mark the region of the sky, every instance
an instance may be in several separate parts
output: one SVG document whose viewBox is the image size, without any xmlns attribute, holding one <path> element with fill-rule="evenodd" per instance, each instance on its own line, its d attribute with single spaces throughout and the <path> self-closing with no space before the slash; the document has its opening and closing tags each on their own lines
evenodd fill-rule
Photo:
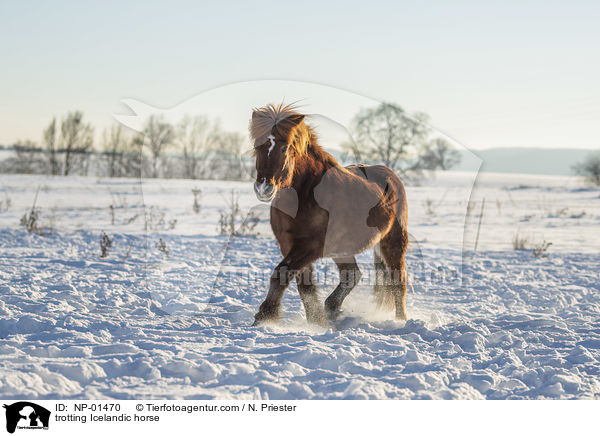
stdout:
<svg viewBox="0 0 600 436">
<path fill-rule="evenodd" d="M 207 2 L 72 2 L 59 0 L 51 2 L 1 2 L 0 12 L 0 144 L 10 144 L 19 139 L 41 140 L 41 131 L 55 115 L 59 118 L 78 108 L 96 128 L 97 135 L 114 121 L 113 114 L 129 113 L 122 99 L 135 99 L 164 109 L 175 106 L 207 91 L 240 82 L 273 79 L 320 84 L 304 96 L 307 112 L 323 85 L 378 101 L 392 101 L 410 112 L 421 111 L 430 115 L 432 125 L 473 150 L 493 147 L 600 148 L 600 25 L 600 3 L 591 1 L 544 1 L 470 2 L 463 1 L 379 2 Z M 265 86 L 264 103 L 289 97 Z M 245 133 L 247 120 L 231 119 L 227 124 Z M 347 114 L 346 124 L 355 107 L 344 107 L 338 112 Z"/>
</svg>

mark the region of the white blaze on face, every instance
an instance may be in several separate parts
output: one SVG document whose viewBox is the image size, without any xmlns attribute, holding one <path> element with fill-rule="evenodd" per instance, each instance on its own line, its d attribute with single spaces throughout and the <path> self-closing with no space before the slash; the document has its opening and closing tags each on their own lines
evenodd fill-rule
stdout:
<svg viewBox="0 0 600 436">
<path fill-rule="evenodd" d="M 269 141 L 270 139 L 271 145 L 268 150 L 268 157 L 269 157 L 271 152 L 275 146 L 275 139 L 273 135 L 269 135 L 268 137 Z"/>
</svg>

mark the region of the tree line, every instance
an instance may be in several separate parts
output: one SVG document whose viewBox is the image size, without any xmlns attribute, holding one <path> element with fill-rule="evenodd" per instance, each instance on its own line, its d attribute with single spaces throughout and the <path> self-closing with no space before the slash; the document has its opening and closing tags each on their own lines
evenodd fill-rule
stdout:
<svg viewBox="0 0 600 436">
<path fill-rule="evenodd" d="M 114 125 L 103 131 L 99 147 L 94 147 L 94 127 L 85 121 L 82 111 L 72 111 L 59 122 L 55 117 L 43 132 L 41 144 L 30 140 L 16 142 L 13 148 L 14 155 L 0 163 L 1 172 L 58 175 L 91 175 L 111 177 L 134 177 L 208 179 L 247 179 L 253 175 L 254 161 L 245 152 L 245 135 L 223 130 L 219 122 L 203 115 L 185 117 L 175 124 L 168 122 L 163 115 L 152 115 L 146 121 L 141 132 L 133 132 L 120 125 Z M 342 161 L 387 165 L 407 180 L 419 180 L 427 170 L 448 170 L 459 162 L 461 155 L 447 140 L 435 136 L 424 113 L 407 114 L 400 106 L 383 102 L 378 106 L 360 110 L 351 122 L 350 130 L 353 140 L 342 144 Z"/>
<path fill-rule="evenodd" d="M 67 114 L 60 122 L 53 118 L 42 134 L 41 143 L 30 140 L 19 141 L 12 147 L 13 155 L 0 162 L 0 172 L 5 173 L 64 175 L 91 175 L 113 177 L 152 177 L 200 179 L 248 179 L 253 175 L 254 161 L 245 154 L 245 136 L 239 133 L 222 130 L 218 121 L 203 115 L 185 117 L 175 124 L 170 123 L 161 115 L 149 116 L 141 132 L 135 132 L 115 124 L 103 132 L 99 149 L 94 147 L 94 127 L 85 121 L 82 111 L 74 111 Z M 436 136 L 428 123 L 428 116 L 423 113 L 408 114 L 400 106 L 390 103 L 382 103 L 375 107 L 361 109 L 350 122 L 352 140 L 342 144 L 343 153 L 340 159 L 346 163 L 366 163 L 387 165 L 406 180 L 419 180 L 427 170 L 448 170 L 460 162 L 461 155 L 446 139 Z M 596 151 L 572 168 L 575 173 L 582 176 L 591 184 L 600 186 L 600 152 Z"/>
<path fill-rule="evenodd" d="M 41 143 L 30 140 L 18 141 L 12 148 L 14 154 L 0 163 L 0 171 L 6 173 L 62 175 L 91 175 L 111 177 L 136 177 L 206 179 L 211 178 L 243 179 L 249 177 L 253 164 L 244 154 L 245 137 L 239 133 L 224 130 L 218 121 L 203 115 L 185 117 L 175 124 L 170 123 L 162 115 L 153 115 L 148 118 L 141 132 L 133 132 L 118 123 L 104 130 L 101 136 L 99 147 L 95 147 L 93 126 L 85 120 L 82 111 L 69 112 L 60 122 L 54 117 L 42 134 Z"/>
</svg>

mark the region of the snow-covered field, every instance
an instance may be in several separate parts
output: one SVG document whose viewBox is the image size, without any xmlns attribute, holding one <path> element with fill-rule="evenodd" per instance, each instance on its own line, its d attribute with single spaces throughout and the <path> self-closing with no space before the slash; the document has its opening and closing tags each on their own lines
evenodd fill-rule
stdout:
<svg viewBox="0 0 600 436">
<path fill-rule="evenodd" d="M 252 327 L 253 316 L 265 293 L 268 276 L 281 257 L 268 227 L 265 205 L 258 205 L 249 182 L 111 179 L 22 176 L 0 176 L 0 396 L 6 398 L 166 398 L 170 399 L 439 398 L 600 398 L 600 345 L 600 191 L 583 187 L 573 178 L 483 174 L 472 191 L 473 174 L 446 173 L 408 190 L 412 244 L 407 258 L 413 286 L 408 295 L 409 322 L 394 321 L 392 313 L 377 313 L 371 294 L 371 252 L 360 255 L 363 281 L 344 302 L 342 317 L 329 329 L 306 325 L 294 284 L 285 292 L 283 321 L 277 326 Z M 252 208 L 262 216 L 257 236 L 218 236 L 218 220 L 234 189 L 244 215 Z M 39 188 L 37 203 L 46 235 L 28 233 L 18 220 L 29 211 Z M 332 261 L 318 262 L 321 298 L 334 288 L 337 274 Z M 102 230 L 113 240 L 106 257 L 99 257 Z M 545 240 L 552 243 L 545 255 L 535 258 L 531 249 Z M 517 232 L 530 249 L 513 251 L 512 242 Z M 194 212 L 192 189 L 201 189 L 199 213 Z M 478 249 L 473 252 L 480 218 Z"/>
</svg>

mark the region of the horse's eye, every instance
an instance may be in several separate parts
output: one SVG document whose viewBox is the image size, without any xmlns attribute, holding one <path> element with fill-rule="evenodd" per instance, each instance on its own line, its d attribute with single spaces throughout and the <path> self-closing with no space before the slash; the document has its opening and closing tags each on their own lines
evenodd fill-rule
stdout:
<svg viewBox="0 0 600 436">
<path fill-rule="evenodd" d="M 281 147 L 281 151 L 282 153 L 286 153 L 287 149 L 287 147 L 289 146 L 285 145 Z"/>
</svg>

